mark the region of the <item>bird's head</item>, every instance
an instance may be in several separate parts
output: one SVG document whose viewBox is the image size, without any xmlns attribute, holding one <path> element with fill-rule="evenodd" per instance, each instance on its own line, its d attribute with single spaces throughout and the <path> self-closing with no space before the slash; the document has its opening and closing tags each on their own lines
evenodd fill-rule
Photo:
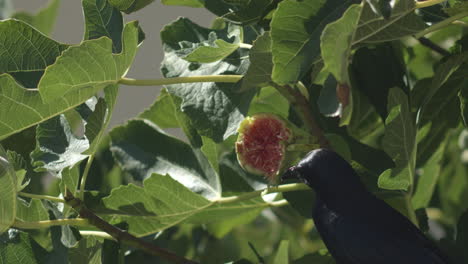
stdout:
<svg viewBox="0 0 468 264">
<path fill-rule="evenodd" d="M 345 191 L 348 189 L 364 188 L 364 187 L 359 178 L 349 163 L 335 152 L 327 149 L 317 149 L 308 153 L 297 165 L 290 168 L 282 175 L 282 180 L 291 179 L 298 179 L 309 186 L 314 189 L 319 193 L 333 193 Z"/>
</svg>

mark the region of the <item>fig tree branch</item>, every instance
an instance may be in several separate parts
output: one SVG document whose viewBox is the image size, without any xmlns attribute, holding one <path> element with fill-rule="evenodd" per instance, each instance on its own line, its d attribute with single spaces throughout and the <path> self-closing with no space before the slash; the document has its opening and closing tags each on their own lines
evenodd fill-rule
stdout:
<svg viewBox="0 0 468 264">
<path fill-rule="evenodd" d="M 286 184 L 275 186 L 268 187 L 268 188 L 234 196 L 224 197 L 217 200 L 216 199 L 216 203 L 221 204 L 223 204 L 237 202 L 251 199 L 271 193 L 287 192 L 296 191 L 306 190 L 310 190 L 310 187 L 302 183 L 294 183 L 292 184 Z"/>
<path fill-rule="evenodd" d="M 200 76 L 178 77 L 169 78 L 153 79 L 148 79 L 140 80 L 128 78 L 122 78 L 119 82 L 120 84 L 136 86 L 155 86 L 175 84 L 186 83 L 212 82 L 235 83 L 239 81 L 244 76 L 242 75 L 202 75 Z"/>
<path fill-rule="evenodd" d="M 129 246 L 141 249 L 145 251 L 150 254 L 163 258 L 173 263 L 184 264 L 196 264 L 197 262 L 192 261 L 161 248 L 151 243 L 147 242 L 132 235 L 124 230 L 110 224 L 95 214 L 85 206 L 83 202 L 79 199 L 74 197 L 72 193 L 67 190 L 65 197 L 67 204 L 76 210 L 82 218 L 86 219 L 90 224 L 107 233 L 115 239 L 120 242 Z"/>
<path fill-rule="evenodd" d="M 425 37 L 422 37 L 417 40 L 424 46 L 427 47 L 443 56 L 448 56 L 451 54 L 448 51 L 436 44 L 429 39 Z"/>
</svg>

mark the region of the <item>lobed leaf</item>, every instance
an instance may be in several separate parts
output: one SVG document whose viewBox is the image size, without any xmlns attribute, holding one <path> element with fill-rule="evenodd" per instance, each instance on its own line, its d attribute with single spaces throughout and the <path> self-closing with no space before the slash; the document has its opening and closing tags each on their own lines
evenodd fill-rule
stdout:
<svg viewBox="0 0 468 264">
<path fill-rule="evenodd" d="M 47 68 L 38 85 L 39 92 L 44 103 L 49 103 L 73 91 L 90 90 L 99 91 L 112 84 L 116 84 L 128 70 L 133 60 L 136 53 L 138 42 L 138 22 L 131 22 L 124 27 L 123 38 L 124 43 L 122 53 L 116 54 L 112 54 L 112 41 L 108 38 L 103 37 L 95 40 L 90 40 L 82 42 L 79 46 L 73 46 L 66 50 L 57 60 L 54 64 Z"/>
<path fill-rule="evenodd" d="M 253 94 L 249 92 L 241 93 L 237 91 L 239 84 L 213 83 L 188 83 L 184 84 L 168 85 L 165 87 L 169 93 L 181 99 L 180 110 L 190 118 L 192 124 L 197 130 L 199 134 L 211 138 L 216 142 L 220 142 L 236 133 L 237 127 L 243 119 Z M 221 30 L 214 30 L 201 27 L 183 17 L 171 24 L 166 26 L 161 33 L 164 46 L 165 57 L 162 66 L 162 72 L 165 77 L 186 77 L 198 75 L 244 74 L 249 64 L 245 50 L 238 50 L 223 60 L 211 63 L 190 63 L 183 58 L 210 38 L 210 34 L 216 34 L 217 39 L 222 39 L 226 41 L 230 40 L 228 28 Z"/>
<path fill-rule="evenodd" d="M 407 95 L 399 88 L 391 88 L 389 92 L 388 105 L 388 116 L 385 122 L 386 126 L 382 144 L 385 151 L 395 162 L 395 168 L 386 170 L 378 177 L 378 187 L 389 190 L 408 190 L 409 187 L 414 184 L 416 159 L 416 131 L 415 122 L 409 108 Z"/>
<path fill-rule="evenodd" d="M 16 193 L 17 181 L 14 169 L 13 167 L 7 159 L 7 154 L 0 144 L 0 234 L 4 232 L 10 228 L 13 224 L 15 220 L 16 214 Z"/>
<path fill-rule="evenodd" d="M 353 5 L 346 11 L 340 19 L 327 25 L 324 30 L 321 37 L 321 42 L 320 44 L 322 57 L 326 68 L 332 73 L 340 84 L 349 84 L 348 68 L 352 45 L 352 41 L 356 31 L 362 8 L 360 5 Z"/>
<path fill-rule="evenodd" d="M 289 241 L 285 240 L 282 240 L 280 244 L 276 253 L 275 257 L 273 261 L 273 264 L 285 264 L 289 263 Z"/>
<path fill-rule="evenodd" d="M 45 94 L 40 95 L 36 90 L 27 90 L 19 84 L 9 75 L 0 75 L 0 139 L 4 138 L 72 109 L 86 101 L 98 91 L 111 84 L 114 85 L 127 70 L 130 66 L 136 51 L 138 36 L 137 23 L 129 23 L 124 30 L 124 50 L 122 54 L 112 55 L 111 50 L 111 41 L 106 38 L 88 41 L 79 46 L 73 47 L 74 51 L 62 56 L 54 65 L 49 67 L 41 80 L 40 88 Z M 100 49 L 97 56 L 90 58 L 88 54 L 81 58 L 81 52 L 87 52 L 87 48 L 94 50 L 104 47 L 108 47 L 106 51 Z M 68 92 L 62 91 L 57 94 L 54 93 L 54 89 L 61 89 L 65 87 L 69 88 Z M 46 63 L 37 63 L 33 69 L 41 69 Z M 112 73 L 106 75 L 106 71 L 102 71 L 102 66 Z M 90 77 L 102 80 L 88 82 Z M 47 102 L 43 102 L 43 96 L 47 97 Z M 85 68 L 77 70 L 78 65 Z M 10 23 L 18 23 L 5 21 L 0 23 Z M 77 65 L 75 59 L 82 63 Z M 98 64 L 95 59 L 104 64 Z M 115 90 L 112 95 L 116 96 Z M 61 71 L 65 71 L 64 76 Z M 112 76 L 116 78 L 106 78 Z M 83 81 L 88 83 L 79 83 Z"/>
<path fill-rule="evenodd" d="M 31 264 L 35 264 L 39 263 L 36 258 L 33 248 L 34 243 L 28 234 L 24 232 L 15 229 L 11 229 L 7 232 L 0 236 L 0 263 L 14 263 Z"/>
<path fill-rule="evenodd" d="M 105 0 L 82 0 L 82 2 L 85 20 L 85 28 L 84 39 L 87 40 L 96 39 L 105 36 L 112 40 L 112 51 L 115 53 L 121 52 L 122 48 L 122 39 L 123 19 L 120 11 L 110 5 L 109 1 Z"/>
<path fill-rule="evenodd" d="M 115 158 L 122 169 L 130 174 L 136 181 L 141 181 L 149 177 L 154 173 L 163 174 L 169 174 L 176 180 L 185 185 L 189 189 L 206 197 L 212 199 L 221 196 L 221 190 L 218 176 L 200 150 L 192 148 L 187 144 L 175 138 L 168 136 L 161 131 L 153 124 L 145 120 L 134 120 L 123 126 L 113 129 L 110 134 L 111 138 L 111 150 Z"/>
<path fill-rule="evenodd" d="M 64 115 L 60 115 L 41 123 L 37 126 L 36 137 L 36 149 L 31 154 L 32 161 L 37 171 L 48 171 L 59 172 L 63 170 L 64 168 L 72 166 L 88 156 L 81 154 L 89 148 L 89 141 L 83 137 L 76 137 L 72 132 L 69 124 Z"/>
<path fill-rule="evenodd" d="M 434 192 L 436 188 L 436 185 L 440 175 L 442 159 L 444 152 L 445 148 L 445 144 L 443 142 L 432 156 L 426 163 L 424 167 L 422 167 L 422 172 L 418 179 L 415 191 L 412 197 L 412 205 L 415 210 L 428 207 L 431 200 Z"/>
<path fill-rule="evenodd" d="M 412 35 L 425 29 L 426 26 L 422 19 L 415 14 L 415 1 L 411 0 L 396 0 L 391 12 L 391 16 L 387 19 L 375 13 L 370 5 L 366 4 L 363 9 L 356 33 L 353 40 L 353 45 L 360 43 L 375 43 L 396 40 L 406 36 Z"/>
<path fill-rule="evenodd" d="M 245 91 L 251 89 L 257 88 L 261 88 L 271 82 L 271 76 L 273 68 L 271 45 L 271 39 L 270 32 L 266 32 L 255 40 L 251 49 L 249 53 L 249 56 L 251 63 L 242 81 L 241 91 Z"/>
<path fill-rule="evenodd" d="M 220 17 L 231 22 L 245 25 L 249 25 L 259 21 L 269 13 L 267 12 L 271 10 L 275 7 L 272 6 L 274 1 L 270 0 L 241 1 L 234 1 L 204 0 L 205 8 Z"/>
<path fill-rule="evenodd" d="M 185 223 L 204 224 L 221 221 L 225 219 L 230 219 L 242 213 L 263 208 L 269 205 L 260 199 L 254 199 L 245 201 L 226 204 L 217 204 L 216 199 L 211 201 L 193 192 L 183 185 L 169 176 L 163 176 L 154 174 L 144 181 L 144 187 L 138 187 L 132 184 L 126 186 L 122 186 L 112 191 L 111 195 L 103 199 L 103 202 L 106 207 L 115 211 L 106 216 L 118 221 L 126 221 L 129 225 L 129 232 L 139 236 L 144 236 L 164 230 L 176 224 Z"/>
<path fill-rule="evenodd" d="M 273 64 L 274 62 L 272 77 L 273 81 L 281 85 L 294 83 L 301 79 L 310 69 L 315 61 L 320 55 L 320 37 L 326 25 L 341 17 L 344 11 L 352 4 L 353 0 L 330 0 L 326 1 L 322 0 L 308 0 L 302 1 L 290 0 L 280 2 L 274 14 L 270 25 L 271 29 Z"/>
</svg>

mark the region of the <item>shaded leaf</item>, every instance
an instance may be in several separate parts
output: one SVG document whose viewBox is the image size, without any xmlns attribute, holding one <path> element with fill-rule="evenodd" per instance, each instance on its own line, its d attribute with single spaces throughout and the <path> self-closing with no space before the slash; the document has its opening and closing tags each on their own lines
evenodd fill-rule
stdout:
<svg viewBox="0 0 468 264">
<path fill-rule="evenodd" d="M 294 261 L 293 264 L 307 264 L 311 263 L 318 264 L 335 264 L 335 260 L 333 258 L 329 253 L 325 254 L 321 253 L 323 252 L 317 252 L 319 253 L 308 254 Z"/>
<path fill-rule="evenodd" d="M 15 20 L 0 21 L 0 31 L 4 33 L 0 35 L 0 73 L 30 73 L 36 72 L 41 75 L 47 66 L 53 64 L 62 51 L 68 48 L 68 45 L 58 43 L 48 38 L 24 22 Z"/>
<path fill-rule="evenodd" d="M 271 77 L 273 66 L 271 50 L 271 38 L 269 32 L 265 32 L 264 34 L 259 37 L 254 41 L 253 46 L 250 51 L 249 56 L 251 63 L 242 81 L 241 91 L 244 91 L 249 89 L 260 88 L 267 85 L 271 81 Z"/>
<path fill-rule="evenodd" d="M 370 5 L 366 4 L 363 9 L 357 30 L 353 40 L 353 45 L 360 43 L 373 43 L 390 41 L 394 40 L 417 33 L 425 29 L 426 27 L 425 23 L 415 13 L 415 1 L 411 0 L 396 0 L 393 8 L 390 17 L 386 19 L 375 13 L 372 9 Z"/>
<path fill-rule="evenodd" d="M 0 144 L 0 234 L 7 230 L 11 227 L 15 220 L 16 214 L 16 185 L 17 187 L 15 171 L 13 167 L 7 159 L 7 154 Z"/>
<path fill-rule="evenodd" d="M 409 186 L 413 185 L 415 177 L 416 149 L 416 133 L 415 122 L 409 108 L 407 96 L 400 88 L 391 88 L 389 93 L 388 104 L 388 116 L 385 122 L 386 127 L 383 139 L 383 148 L 387 154 L 391 157 L 395 163 L 396 167 L 385 171 L 379 176 L 378 187 L 389 190 L 408 190 Z"/>
<path fill-rule="evenodd" d="M 354 5 L 347 10 L 340 19 L 326 26 L 321 37 L 321 45 L 320 43 L 322 57 L 326 68 L 334 75 L 339 84 L 349 84 L 348 68 L 351 52 L 352 40 L 358 25 L 362 7 L 359 5 Z"/>
<path fill-rule="evenodd" d="M 418 127 L 428 129 L 427 135 L 425 137 L 421 138 L 418 144 L 418 151 L 417 164 L 424 164 L 432 155 L 435 152 L 450 130 L 459 126 L 460 122 L 460 112 L 459 99 L 456 94 L 468 85 L 466 67 L 462 67 L 452 74 L 452 75 L 421 109 L 419 118 Z M 418 82 L 413 90 L 417 94 L 419 90 L 424 94 L 428 87 L 427 82 Z"/>
<path fill-rule="evenodd" d="M 467 250 L 468 240 L 468 210 L 461 215 L 461 216 L 458 221 L 457 227 L 457 231 L 456 244 L 460 253 L 461 253 L 462 259 L 460 259 L 460 263 L 468 261 L 468 254 Z"/>
<path fill-rule="evenodd" d="M 406 73 L 404 65 L 400 55 L 395 47 L 392 44 L 386 43 L 368 47 L 361 48 L 354 54 L 350 71 L 352 72 L 353 86 L 364 93 L 381 117 L 384 118 L 387 116 L 387 103 L 389 90 L 393 87 L 399 87 L 406 91 L 408 90 L 405 83 Z"/>
<path fill-rule="evenodd" d="M 32 244 L 34 243 L 27 233 L 15 229 L 11 229 L 7 232 L 0 236 L 0 263 L 11 263 L 34 264 L 39 263 L 36 259 L 33 249 Z"/>
<path fill-rule="evenodd" d="M 122 39 L 123 19 L 120 11 L 109 4 L 109 1 L 105 0 L 82 0 L 82 2 L 85 20 L 85 28 L 84 39 L 87 40 L 96 39 L 105 36 L 112 40 L 112 51 L 115 53 L 121 52 L 122 46 Z"/>
<path fill-rule="evenodd" d="M 371 7 L 375 14 L 382 16 L 387 19 L 390 17 L 392 10 L 391 0 L 367 0 L 367 2 Z"/>
<path fill-rule="evenodd" d="M 85 130 L 85 136 L 90 145 L 87 150 L 82 153 L 88 155 L 89 155 L 95 152 L 99 146 L 100 141 L 103 136 L 104 131 L 107 125 L 110 120 L 110 115 L 112 112 L 113 108 L 112 106 L 108 107 L 105 99 L 99 98 L 94 110 L 86 120 L 85 118 L 86 123 Z M 111 90 L 117 91 L 118 88 L 117 85 L 112 85 L 105 88 L 106 98 L 110 100 L 116 100 L 116 93 L 112 95 L 108 95 Z"/>
<path fill-rule="evenodd" d="M 81 138 L 75 136 L 72 132 L 69 124 L 64 115 L 60 115 L 41 123 L 37 128 L 36 137 L 36 149 L 30 154 L 33 161 L 33 166 L 35 166 L 37 171 L 49 171 L 60 172 L 65 168 L 73 165 L 86 158 L 86 155 L 81 154 L 89 148 L 89 143 L 87 139 L 83 137 Z"/>
<path fill-rule="evenodd" d="M 468 61 L 468 52 L 465 52 L 451 56 L 437 67 L 430 87 L 425 91 L 423 99 L 421 101 L 421 106 L 427 104 L 430 100 L 437 92 L 443 84 L 449 80 L 450 78 L 458 69 L 464 62 Z M 457 77 L 457 75 L 454 76 Z"/>
<path fill-rule="evenodd" d="M 90 264 L 102 264 L 101 260 L 102 244 L 97 238 L 92 237 L 87 237 L 80 240 L 76 248 L 71 249 L 69 254 L 70 256 L 70 264 L 81 264 L 85 263 Z"/>
<path fill-rule="evenodd" d="M 191 148 L 189 145 L 175 138 L 166 135 L 151 123 L 143 120 L 130 121 L 126 126 L 117 127 L 110 132 L 111 140 L 111 150 L 115 158 L 123 170 L 131 174 L 136 181 L 141 181 L 154 173 L 163 174 L 170 174 L 173 178 L 186 186 L 191 190 L 208 198 L 213 198 L 220 197 L 220 185 L 218 176 L 200 150 Z"/>
<path fill-rule="evenodd" d="M 412 199 L 413 208 L 416 209 L 424 208 L 428 207 L 431 200 L 436 187 L 436 185 L 440 175 L 442 158 L 445 148 L 445 144 L 441 144 L 434 154 L 432 156 L 426 163 L 421 172 L 418 180 L 416 186 Z"/>
<path fill-rule="evenodd" d="M 455 16 L 456 15 L 464 12 L 468 12 L 468 2 L 461 0 L 457 0 L 459 1 L 453 1 L 455 2 L 453 6 L 445 8 L 444 7 L 444 12 L 451 16 Z"/>
<path fill-rule="evenodd" d="M 163 176 L 154 174 L 144 181 L 144 187 L 138 187 L 132 184 L 114 189 L 109 196 L 103 199 L 104 205 L 115 212 L 107 215 L 115 221 L 126 221 L 129 225 L 129 232 L 139 236 L 149 235 L 168 228 L 174 225 L 182 223 L 206 224 L 232 218 L 240 214 L 248 211 L 266 207 L 268 204 L 259 199 L 255 199 L 224 204 L 217 204 L 216 199 L 211 201 L 193 192 L 169 176 Z"/>
<path fill-rule="evenodd" d="M 16 173 L 17 189 L 18 192 L 22 190 L 29 184 L 30 180 L 31 179 L 29 179 L 25 181 L 25 178 L 27 173 L 28 165 L 25 159 L 19 154 L 17 152 L 8 150 L 7 153 L 7 159 L 11 164 Z"/>
<path fill-rule="evenodd" d="M 280 244 L 276 253 L 275 257 L 273 261 L 273 264 L 288 264 L 289 262 L 289 241 L 285 240 L 282 240 Z"/>
<path fill-rule="evenodd" d="M 72 167 L 69 167 L 65 168 L 61 173 L 61 180 L 60 185 L 61 193 L 66 193 L 67 191 L 71 192 L 75 197 L 77 189 L 78 191 L 80 174 L 79 168 L 79 164 L 76 165 Z"/>
</svg>

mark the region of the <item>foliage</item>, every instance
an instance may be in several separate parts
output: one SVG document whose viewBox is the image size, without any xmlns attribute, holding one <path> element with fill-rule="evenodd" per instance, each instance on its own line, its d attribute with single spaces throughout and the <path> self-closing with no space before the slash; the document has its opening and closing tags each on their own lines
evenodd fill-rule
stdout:
<svg viewBox="0 0 468 264">
<path fill-rule="evenodd" d="M 460 0 L 393 0 L 162 0 L 162 4 L 204 8 L 218 16 L 211 29 L 202 27 L 184 17 L 161 28 L 160 38 L 163 44 L 162 79 L 135 80 L 126 76 L 145 34 L 137 22 L 124 23 L 126 16 L 151 4 L 154 0 L 82 0 L 85 33 L 82 43 L 62 44 L 50 38 L 60 1 L 54 0 L 35 14 L 14 11 L 11 0 L 0 1 L 0 59 L 0 263 L 160 263 L 181 262 L 182 257 L 201 263 L 333 263 L 310 219 L 315 195 L 304 184 L 294 183 L 269 186 L 264 179 L 244 171 L 238 163 L 234 147 L 238 126 L 247 116 L 264 112 L 273 113 L 287 121 L 297 138 L 287 149 L 287 165 L 291 166 L 310 149 L 330 146 L 351 163 L 369 189 L 416 223 L 458 263 L 467 263 L 468 197 L 468 20 L 467 2 Z M 108 128 L 119 89 L 126 89 L 125 85 L 165 85 L 151 107 L 121 127 Z M 179 128 L 186 134 L 186 141 L 168 135 L 167 128 Z"/>
</svg>

